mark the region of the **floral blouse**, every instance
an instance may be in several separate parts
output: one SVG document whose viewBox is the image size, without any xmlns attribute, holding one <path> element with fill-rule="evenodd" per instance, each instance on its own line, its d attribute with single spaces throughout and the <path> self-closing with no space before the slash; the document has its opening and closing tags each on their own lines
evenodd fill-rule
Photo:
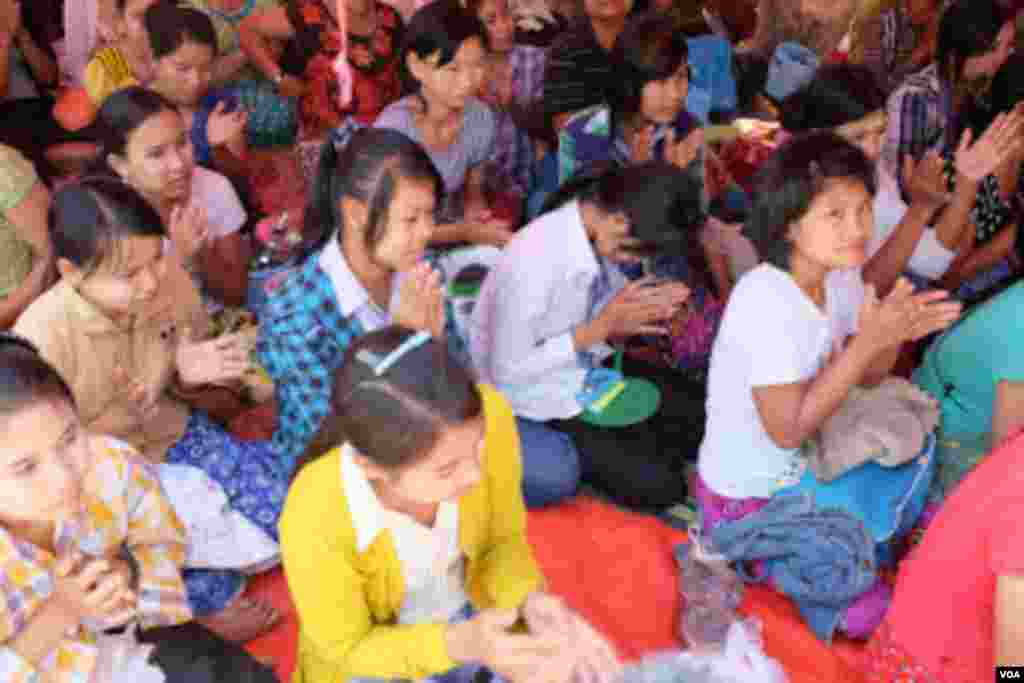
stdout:
<svg viewBox="0 0 1024 683">
<path fill-rule="evenodd" d="M 400 97 L 399 50 L 403 25 L 399 14 L 390 6 L 377 1 L 377 29 L 374 37 L 348 34 L 348 58 L 352 73 L 352 103 L 343 111 L 338 102 L 339 93 L 334 63 L 340 51 L 341 43 L 338 26 L 323 0 L 297 0 L 297 11 L 293 12 L 292 22 L 302 22 L 296 28 L 296 34 L 318 42 L 319 48 L 305 63 L 303 76 L 310 88 L 299 104 L 303 135 L 306 139 L 320 137 L 339 125 L 346 114 L 365 125 L 371 125 L 382 110 Z"/>
</svg>

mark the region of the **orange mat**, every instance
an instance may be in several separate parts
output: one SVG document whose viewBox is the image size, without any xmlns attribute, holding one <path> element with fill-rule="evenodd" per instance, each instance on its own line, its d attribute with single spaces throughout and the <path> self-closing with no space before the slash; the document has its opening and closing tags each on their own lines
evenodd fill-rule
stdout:
<svg viewBox="0 0 1024 683">
<path fill-rule="evenodd" d="M 563 505 L 529 513 L 529 536 L 551 589 L 610 638 L 626 660 L 635 660 L 647 654 L 680 646 L 674 632 L 680 604 L 677 571 L 672 551 L 675 544 L 685 539 L 685 534 L 670 528 L 650 517 L 627 512 L 588 498 L 580 498 Z M 766 651 L 784 665 L 791 683 L 859 683 L 864 680 L 856 668 L 861 646 L 842 640 L 829 647 L 819 641 L 801 621 L 795 608 L 784 598 L 767 589 L 756 586 L 748 590 L 742 610 L 762 620 Z M 248 648 L 257 656 L 274 658 L 281 681 L 288 681 L 294 665 L 297 624 L 282 573 L 278 570 L 254 579 L 248 593 L 269 599 L 287 616 L 283 624 L 272 633 L 252 642 Z"/>
</svg>

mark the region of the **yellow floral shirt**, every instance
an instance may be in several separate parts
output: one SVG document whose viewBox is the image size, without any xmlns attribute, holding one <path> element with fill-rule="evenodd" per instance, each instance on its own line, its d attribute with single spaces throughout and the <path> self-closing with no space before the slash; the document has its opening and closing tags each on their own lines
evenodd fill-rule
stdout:
<svg viewBox="0 0 1024 683">
<path fill-rule="evenodd" d="M 140 625 L 147 627 L 179 624 L 192 619 L 180 570 L 186 557 L 187 539 L 183 527 L 162 492 L 156 472 L 126 444 L 109 437 L 90 437 L 88 470 L 84 473 L 82 510 L 79 519 L 57 526 L 55 547 L 59 556 L 75 549 L 94 557 L 114 557 L 124 548 L 134 557 L 140 571 L 137 592 Z M 81 624 L 44 660 L 34 667 L 6 645 L 26 627 L 54 589 L 51 571 L 57 561 L 55 555 L 0 528 L 0 584 L 4 593 L 0 602 L 0 681 L 7 683 L 35 683 L 45 680 L 55 683 L 88 683 L 97 662 L 95 636 Z"/>
</svg>

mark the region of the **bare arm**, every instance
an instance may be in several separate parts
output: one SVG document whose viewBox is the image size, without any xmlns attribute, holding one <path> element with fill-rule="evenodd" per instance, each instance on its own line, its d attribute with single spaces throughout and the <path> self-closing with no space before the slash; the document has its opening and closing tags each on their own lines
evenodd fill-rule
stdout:
<svg viewBox="0 0 1024 683">
<path fill-rule="evenodd" d="M 942 280 L 943 287 L 951 290 L 956 288 L 968 280 L 998 263 L 1012 253 L 1019 226 L 1015 223 L 1002 229 L 996 236 L 980 247 L 976 247 L 964 256 L 959 263 L 954 263 L 947 274 Z"/>
<path fill-rule="evenodd" d="M 893 232 L 877 252 L 864 266 L 863 277 L 865 283 L 873 284 L 881 295 L 886 295 L 903 272 L 923 234 L 933 213 L 933 208 L 913 202 Z"/>
<path fill-rule="evenodd" d="M 214 63 L 212 71 L 212 86 L 220 86 L 228 84 L 233 81 L 240 71 L 245 67 L 249 60 L 244 50 L 240 49 L 231 53 L 218 57 Z"/>
<path fill-rule="evenodd" d="M 1024 382 L 1003 380 L 997 383 L 992 415 L 991 429 L 993 445 L 1001 443 L 1009 436 L 1024 426 Z"/>
<path fill-rule="evenodd" d="M 16 35 L 16 41 L 24 56 L 35 79 L 46 87 L 54 87 L 58 84 L 59 70 L 56 61 L 51 54 L 38 44 L 26 28 L 22 26 Z"/>
<path fill-rule="evenodd" d="M 248 265 L 251 255 L 240 233 L 236 232 L 206 244 L 197 256 L 204 281 L 219 301 L 231 306 L 243 306 L 246 298 L 248 278 Z"/>
<path fill-rule="evenodd" d="M 994 643 L 996 666 L 1005 666 L 1024 665 L 1024 576 L 1000 575 L 996 581 Z"/>
<path fill-rule="evenodd" d="M 15 652 L 19 657 L 30 665 L 36 667 L 58 647 L 65 638 L 68 630 L 78 624 L 78 619 L 60 606 L 56 600 L 48 599 L 19 634 L 2 645 Z"/>
<path fill-rule="evenodd" d="M 240 42 L 242 50 L 250 62 L 269 79 L 274 80 L 281 72 L 272 44 L 272 40 L 286 40 L 293 37 L 295 32 L 284 6 L 277 5 L 263 11 L 257 12 L 242 21 L 239 27 Z"/>
</svg>

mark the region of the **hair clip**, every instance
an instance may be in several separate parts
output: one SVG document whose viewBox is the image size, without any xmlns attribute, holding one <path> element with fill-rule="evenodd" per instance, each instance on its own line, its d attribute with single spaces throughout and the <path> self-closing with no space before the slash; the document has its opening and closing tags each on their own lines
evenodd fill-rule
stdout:
<svg viewBox="0 0 1024 683">
<path fill-rule="evenodd" d="M 355 357 L 370 367 L 376 377 L 380 377 L 398 362 L 405 355 L 429 342 L 432 338 L 429 332 L 421 331 L 409 337 L 395 349 L 383 357 L 378 354 L 365 349 L 358 351 Z"/>
</svg>

